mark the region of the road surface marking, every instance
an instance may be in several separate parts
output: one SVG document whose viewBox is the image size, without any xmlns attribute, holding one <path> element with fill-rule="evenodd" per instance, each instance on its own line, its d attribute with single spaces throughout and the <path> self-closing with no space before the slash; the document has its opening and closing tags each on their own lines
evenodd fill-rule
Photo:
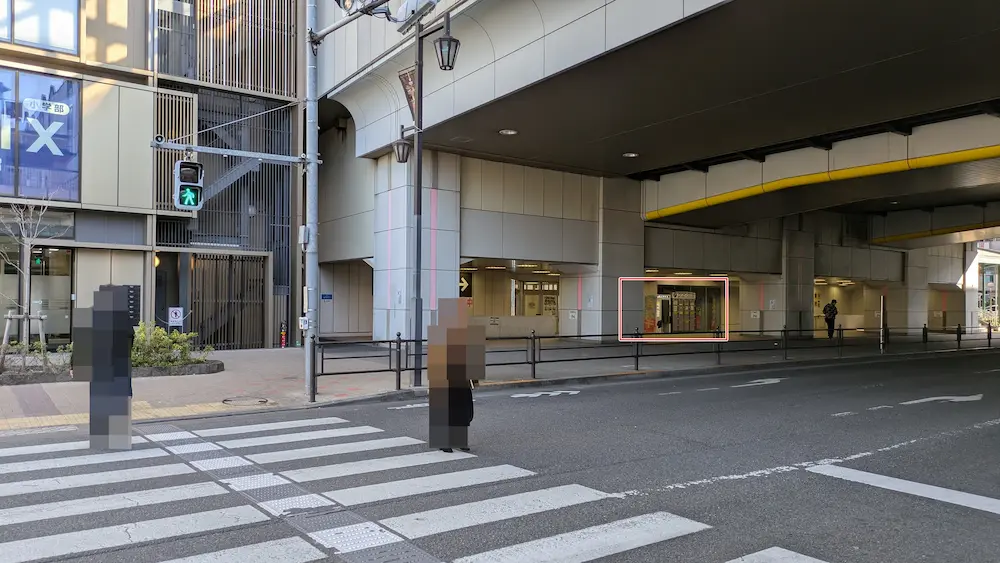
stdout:
<svg viewBox="0 0 1000 563">
<path fill-rule="evenodd" d="M 344 506 L 350 506 L 448 490 L 456 489 L 535 475 L 534 472 L 509 465 L 495 466 L 441 474 L 344 489 L 324 493 L 324 495 Z"/>
<path fill-rule="evenodd" d="M 160 563 L 305 563 L 326 559 L 327 555 L 314 547 L 302 538 L 294 537 L 285 539 L 243 546 L 215 552 L 166 561 Z"/>
<path fill-rule="evenodd" d="M 322 439 L 342 437 L 374 433 L 383 432 L 380 429 L 368 426 L 353 427 L 307 432 L 267 436 L 217 442 L 221 446 L 228 449 L 232 449 L 261 446 Z"/>
<path fill-rule="evenodd" d="M 421 444 L 425 442 L 407 437 L 392 438 L 354 442 L 300 449 L 264 453 L 245 456 L 251 461 L 258 464 L 272 463 L 351 453 L 371 451 L 382 449 Z"/>
<path fill-rule="evenodd" d="M 296 482 L 305 482 L 398 469 L 473 458 L 477 456 L 463 452 L 455 452 L 431 451 L 421 453 L 357 461 L 339 464 L 306 468 L 281 472 L 282 475 Z"/>
<path fill-rule="evenodd" d="M 249 506 L 237 507 L 119 525 L 33 538 L 0 544 L 0 563 L 21 563 L 43 559 L 67 556 L 100 550 L 127 546 L 179 536 L 204 533 L 269 520 L 267 515 Z"/>
<path fill-rule="evenodd" d="M 202 498 L 230 493 L 227 489 L 213 482 L 204 482 L 163 488 L 62 501 L 16 507 L 0 510 L 0 526 L 5 526 L 69 516 L 76 516 L 134 507 L 155 505 L 178 501 Z"/>
<path fill-rule="evenodd" d="M 0 449 L 0 458 L 27 455 L 52 453 L 57 452 L 79 450 L 86 450 L 90 448 L 90 444 L 89 440 L 82 441 L 66 442 L 47 444 L 6 448 Z M 136 436 L 132 438 L 132 444 L 140 444 L 148 442 L 145 438 Z"/>
<path fill-rule="evenodd" d="M 219 481 L 226 484 L 235 491 L 239 491 L 252 490 L 291 484 L 288 480 L 276 475 L 264 473 L 266 474 L 258 474 L 241 477 L 219 479 Z"/>
<path fill-rule="evenodd" d="M 659 395 L 675 395 L 683 393 L 679 391 L 675 391 L 671 392 L 659 393 Z"/>
<path fill-rule="evenodd" d="M 550 396 L 548 397 L 563 395 L 575 395 L 580 393 L 580 391 L 544 391 L 542 392 L 531 393 L 517 394 L 511 395 L 511 398 L 536 398 L 544 396 Z"/>
<path fill-rule="evenodd" d="M 844 412 L 836 413 L 831 415 L 831 416 L 836 417 L 843 417 L 855 415 L 857 413 L 850 411 L 846 411 Z"/>
<path fill-rule="evenodd" d="M 230 456 L 228 457 L 203 459 L 205 460 L 189 461 L 190 464 L 199 470 L 208 472 L 235 467 L 252 465 L 251 462 L 238 456 Z"/>
<path fill-rule="evenodd" d="M 736 385 L 730 386 L 733 388 L 741 388 L 768 385 L 779 383 L 785 379 L 783 378 L 770 378 L 766 379 L 760 379 L 751 381 L 745 384 Z"/>
<path fill-rule="evenodd" d="M 1000 500 L 954 490 L 904 480 L 833 465 L 820 465 L 806 469 L 811 472 L 858 483 L 930 499 L 1000 515 Z"/>
<path fill-rule="evenodd" d="M 213 443 L 207 442 L 201 442 L 197 443 L 177 446 L 163 446 L 166 450 L 174 454 L 180 455 L 208 451 L 217 451 L 222 449 L 221 447 Z"/>
<path fill-rule="evenodd" d="M 197 430 L 192 432 L 200 437 L 216 437 L 288 429 L 335 424 L 347 423 L 347 420 L 335 417 L 298 420 L 270 423 Z"/>
<path fill-rule="evenodd" d="M 363 522 L 361 523 L 310 533 L 309 536 L 318 543 L 339 553 L 348 553 L 365 549 L 403 542 L 404 539 L 386 530 L 371 522 Z"/>
<path fill-rule="evenodd" d="M 405 405 L 401 406 L 391 407 L 387 407 L 387 410 L 403 410 L 415 408 L 422 408 L 429 407 L 429 403 L 418 403 Z"/>
<path fill-rule="evenodd" d="M 709 529 L 710 526 L 665 512 L 658 512 L 600 525 L 506 547 L 458 559 L 453 563 L 584 563 Z"/>
<path fill-rule="evenodd" d="M 997 369 L 993 369 L 982 371 L 973 372 L 976 374 L 980 374 L 991 373 L 1000 372 L 1000 368 L 995 368 Z"/>
<path fill-rule="evenodd" d="M 7 474 L 65 468 L 92 465 L 96 465 L 170 456 L 168 452 L 158 448 L 145 449 L 88 455 L 53 458 L 4 464 L 0 464 L 0 474 Z"/>
<path fill-rule="evenodd" d="M 883 409 L 890 409 L 894 408 L 893 406 L 885 405 L 879 405 L 881 406 L 870 407 L 866 410 L 873 411 L 875 411 Z"/>
<path fill-rule="evenodd" d="M 950 402 L 954 403 L 980 401 L 983 397 L 982 393 L 977 395 L 963 396 L 949 396 L 931 397 L 915 400 L 899 403 L 902 405 L 910 405 L 933 402 Z"/>
<path fill-rule="evenodd" d="M 172 464 L 113 471 L 106 471 L 102 472 L 8 483 L 0 483 L 0 497 L 12 496 L 31 493 L 62 490 L 75 488 L 173 476 L 195 473 L 194 469 L 185 464 Z"/>
<path fill-rule="evenodd" d="M 333 506 L 333 502 L 317 494 L 307 494 L 269 501 L 259 502 L 260 507 L 274 515 L 279 517 L 287 515 L 293 511 L 320 507 Z"/>
<path fill-rule="evenodd" d="M 475 526 L 521 517 L 611 498 L 609 494 L 575 484 L 528 492 L 451 506 L 382 520 L 379 523 L 409 539 L 415 539 Z"/>
<path fill-rule="evenodd" d="M 147 439 L 154 442 L 163 442 L 196 439 L 198 436 L 186 431 L 181 431 L 177 432 L 173 432 L 152 434 L 146 434 Z"/>
<path fill-rule="evenodd" d="M 738 558 L 727 562 L 728 563 L 827 563 L 827 562 L 787 550 L 777 547 L 773 547 L 768 549 Z"/>
<path fill-rule="evenodd" d="M 697 389 L 698 392 L 701 392 L 719 390 L 720 388 L 718 387 L 710 387 L 712 388 L 707 388 Z"/>
</svg>

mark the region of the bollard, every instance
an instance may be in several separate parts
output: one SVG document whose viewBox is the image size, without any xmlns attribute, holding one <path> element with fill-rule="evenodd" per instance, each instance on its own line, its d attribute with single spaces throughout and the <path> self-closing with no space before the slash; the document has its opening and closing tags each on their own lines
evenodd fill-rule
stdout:
<svg viewBox="0 0 1000 563">
<path fill-rule="evenodd" d="M 838 332 L 837 346 L 838 348 L 838 357 L 843 358 L 844 330 L 842 326 L 843 325 L 839 325 L 837 330 Z"/>
<path fill-rule="evenodd" d="M 396 390 L 401 390 L 402 368 L 402 347 L 403 345 L 401 337 L 401 332 L 397 332 L 396 338 L 395 355 L 395 366 Z"/>
<path fill-rule="evenodd" d="M 924 347 L 925 352 L 928 347 L 929 333 L 928 328 L 926 324 L 924 324 L 922 330 L 922 340 Z"/>
<path fill-rule="evenodd" d="M 959 349 L 961 348 L 962 332 L 962 326 L 963 325 L 959 324 L 956 327 L 956 332 L 957 348 Z"/>
<path fill-rule="evenodd" d="M 640 343 L 635 341 L 633 350 L 634 362 L 634 371 L 639 371 L 639 365 L 640 351 L 639 347 Z M 637 326 L 634 331 L 634 338 L 641 338 L 641 334 Z"/>
<path fill-rule="evenodd" d="M 532 379 L 536 379 L 536 366 L 537 358 L 536 354 L 537 346 L 536 335 L 536 331 L 532 329 L 529 341 L 529 359 L 531 370 L 531 375 Z"/>
<path fill-rule="evenodd" d="M 723 343 L 721 341 L 723 334 L 720 329 L 716 329 L 715 334 L 716 338 L 720 339 L 720 342 L 715 343 L 716 351 L 717 365 L 721 365 L 721 356 Z"/>
<path fill-rule="evenodd" d="M 787 329 L 787 325 L 783 325 L 781 333 L 781 344 L 783 351 L 783 359 L 786 360 L 788 359 L 788 348 Z"/>
</svg>

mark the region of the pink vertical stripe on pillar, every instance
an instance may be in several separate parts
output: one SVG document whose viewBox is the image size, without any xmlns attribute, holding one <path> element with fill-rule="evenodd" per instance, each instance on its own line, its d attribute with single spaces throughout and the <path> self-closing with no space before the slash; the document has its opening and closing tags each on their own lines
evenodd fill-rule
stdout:
<svg viewBox="0 0 1000 563">
<path fill-rule="evenodd" d="M 436 287 L 437 245 L 438 208 L 437 204 L 438 194 L 438 189 L 430 189 L 430 209 L 431 213 L 430 222 L 430 298 L 431 310 L 437 310 L 437 300 Z"/>
<path fill-rule="evenodd" d="M 392 245 L 391 241 L 392 233 L 392 194 L 391 190 L 387 194 L 387 198 L 388 202 L 387 207 L 388 218 L 387 225 L 387 233 L 386 274 L 385 287 L 386 295 L 386 306 L 387 310 L 392 310 L 391 273 L 391 253 Z"/>
<path fill-rule="evenodd" d="M 577 309 L 582 310 L 583 295 L 582 286 L 582 277 L 577 278 Z"/>
</svg>

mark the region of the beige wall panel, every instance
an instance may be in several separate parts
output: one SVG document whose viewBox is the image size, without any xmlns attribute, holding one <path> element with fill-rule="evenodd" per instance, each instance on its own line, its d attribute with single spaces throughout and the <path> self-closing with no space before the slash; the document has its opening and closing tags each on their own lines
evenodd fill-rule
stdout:
<svg viewBox="0 0 1000 563">
<path fill-rule="evenodd" d="M 147 2 L 143 0 L 84 0 L 83 4 L 86 20 L 86 34 L 82 46 L 82 54 L 86 60 L 130 68 L 146 69 L 146 10 Z"/>
<path fill-rule="evenodd" d="M 107 84 L 84 81 L 82 98 L 83 112 L 82 134 L 81 191 L 81 203 L 114 206 L 118 204 L 119 137 L 119 126 L 120 88 Z"/>
<path fill-rule="evenodd" d="M 144 276 L 144 252 L 138 251 L 120 251 L 116 250 L 111 252 L 110 274 L 110 283 L 118 285 L 142 285 Z"/>
<path fill-rule="evenodd" d="M 108 250 L 86 249 L 76 249 L 76 288 L 77 298 L 75 306 L 79 308 L 93 307 L 93 294 L 100 286 L 111 282 L 111 274 L 112 252 Z"/>
<path fill-rule="evenodd" d="M 148 209 L 153 208 L 153 177 L 154 153 L 149 143 L 155 134 L 155 93 L 151 91 L 122 87 L 119 91 L 119 159 L 118 206 Z"/>
</svg>

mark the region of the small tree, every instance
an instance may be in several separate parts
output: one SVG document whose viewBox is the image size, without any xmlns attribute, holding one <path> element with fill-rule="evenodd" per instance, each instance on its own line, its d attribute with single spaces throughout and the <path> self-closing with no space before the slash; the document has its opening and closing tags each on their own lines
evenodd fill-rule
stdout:
<svg viewBox="0 0 1000 563">
<path fill-rule="evenodd" d="M 0 209 L 0 258 L 4 263 L 4 269 L 8 265 L 14 269 L 18 276 L 20 295 L 11 296 L 0 291 L 0 296 L 12 302 L 18 311 L 20 338 L 19 350 L 22 354 L 22 365 L 27 365 L 27 355 L 29 351 L 31 286 L 31 265 L 32 251 L 38 244 L 61 237 L 69 231 L 69 226 L 50 225 L 44 218 L 49 208 L 50 200 L 54 194 L 50 193 L 43 199 L 27 200 L 23 203 L 16 203 Z M 6 337 L 0 346 L 0 371 L 3 370 L 10 343 Z"/>
</svg>

